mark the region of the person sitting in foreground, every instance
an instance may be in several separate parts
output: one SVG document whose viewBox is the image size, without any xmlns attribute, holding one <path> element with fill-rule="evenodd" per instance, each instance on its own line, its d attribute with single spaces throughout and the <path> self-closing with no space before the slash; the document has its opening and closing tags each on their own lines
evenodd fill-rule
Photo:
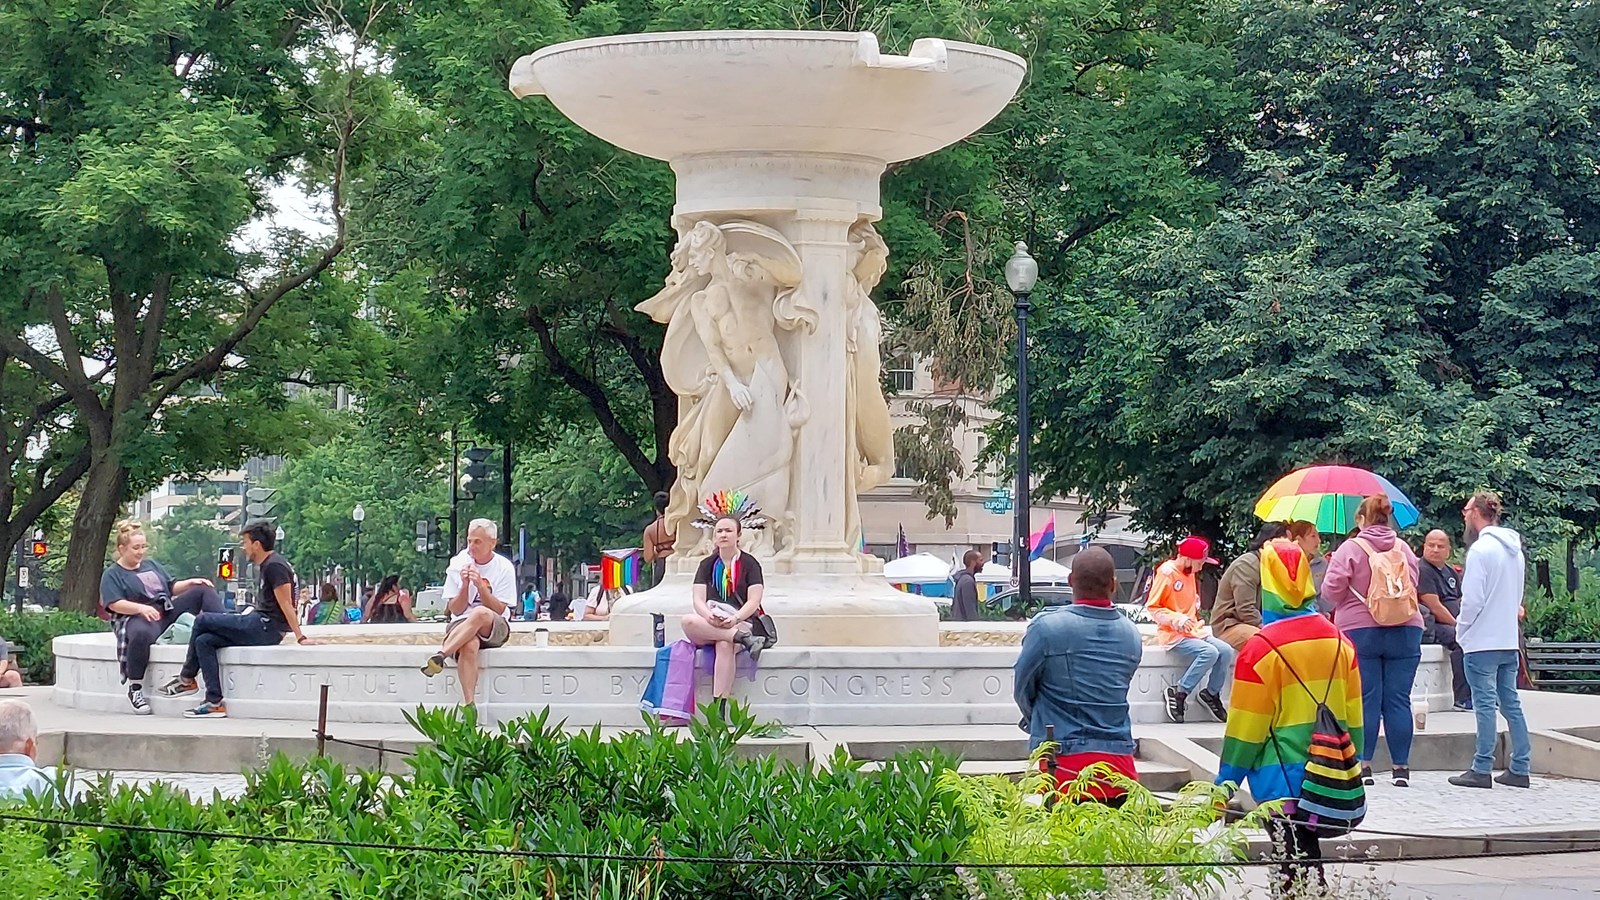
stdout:
<svg viewBox="0 0 1600 900">
<path fill-rule="evenodd" d="M 1054 776 L 1057 789 L 1065 789 L 1089 766 L 1100 763 L 1130 780 L 1137 780 L 1128 696 L 1130 685 L 1142 658 L 1142 642 L 1136 626 L 1112 605 L 1117 583 L 1115 561 L 1105 549 L 1091 545 L 1075 555 L 1069 580 L 1074 600 L 1069 606 L 1047 608 L 1028 625 L 1014 670 L 1014 694 L 1032 750 L 1046 740 L 1047 729 L 1053 728 L 1057 749 Z M 1126 789 L 1103 779 L 1090 785 L 1083 797 L 1118 806 L 1125 800 Z"/>
<path fill-rule="evenodd" d="M 288 561 L 274 550 L 277 529 L 274 522 L 255 520 L 246 524 L 240 535 L 240 545 L 249 561 L 256 564 L 261 575 L 256 608 L 240 614 L 209 612 L 197 616 L 192 630 L 186 659 L 178 675 L 160 690 L 161 696 L 174 697 L 195 693 L 198 689 L 196 675 L 203 675 L 205 682 L 205 701 L 184 713 L 187 718 L 226 717 L 228 713 L 224 702 L 219 657 L 221 649 L 238 646 L 268 646 L 280 644 L 286 632 L 293 632 L 299 645 L 313 645 L 319 643 L 303 633 L 296 618 L 296 575 Z"/>
<path fill-rule="evenodd" d="M 100 604 L 111 616 L 122 677 L 128 685 L 127 694 L 134 715 L 148 715 L 153 712 L 143 686 L 152 646 L 182 614 L 221 613 L 226 608 L 210 580 L 203 578 L 192 578 L 174 582 L 160 564 L 147 558 L 149 543 L 142 526 L 138 521 L 126 520 L 116 526 L 115 561 L 104 571 L 100 585 Z"/>
<path fill-rule="evenodd" d="M 1183 724 L 1189 696 L 1205 681 L 1205 687 L 1199 690 L 1198 699 L 1218 721 L 1226 721 L 1227 713 L 1221 696 L 1235 653 L 1228 644 L 1213 635 L 1201 620 L 1198 578 L 1205 565 L 1216 565 L 1217 561 L 1209 556 L 1209 542 L 1199 536 L 1189 536 L 1178 543 L 1176 556 L 1158 566 L 1146 605 L 1148 613 L 1158 624 L 1157 641 L 1176 657 L 1188 659 L 1190 663 L 1176 685 L 1166 688 L 1165 707 L 1168 718 L 1175 723 Z"/>
<path fill-rule="evenodd" d="M 430 677 L 442 672 L 446 660 L 455 657 L 465 706 L 474 706 L 480 666 L 479 651 L 503 646 L 510 637 L 510 605 L 517 599 L 515 566 L 509 559 L 495 551 L 499 528 L 491 519 L 473 519 L 468 528 L 467 548 L 450 560 L 443 591 L 450 619 L 442 646 L 420 669 Z"/>
<path fill-rule="evenodd" d="M 0 699 L 0 801 L 25 799 L 31 795 L 52 797 L 55 793 L 55 776 L 53 770 L 37 766 L 38 748 L 37 744 L 38 730 L 34 715 L 27 702 L 17 699 Z"/>
<path fill-rule="evenodd" d="M 712 645 L 715 649 L 713 672 L 713 698 L 725 706 L 732 693 L 737 648 L 743 646 L 756 660 L 765 646 L 764 640 L 754 635 L 749 620 L 762 612 L 761 604 L 764 592 L 764 577 L 760 563 L 754 556 L 741 550 L 739 545 L 744 523 L 732 513 L 715 517 L 713 528 L 713 553 L 700 562 L 692 591 L 695 612 L 686 615 L 680 620 L 685 637 L 697 647 Z"/>
</svg>

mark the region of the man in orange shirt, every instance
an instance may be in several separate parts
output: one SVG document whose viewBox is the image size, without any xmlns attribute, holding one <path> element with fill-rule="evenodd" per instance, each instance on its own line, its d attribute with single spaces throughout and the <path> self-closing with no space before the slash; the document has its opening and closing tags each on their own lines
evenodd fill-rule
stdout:
<svg viewBox="0 0 1600 900">
<path fill-rule="evenodd" d="M 1209 543 L 1203 538 L 1190 535 L 1177 544 L 1177 556 L 1161 564 L 1154 577 L 1146 604 L 1148 613 L 1158 624 L 1158 642 L 1175 656 L 1189 660 L 1188 667 L 1176 686 L 1169 686 L 1164 694 L 1167 717 L 1175 723 L 1183 723 L 1188 699 L 1204 678 L 1206 687 L 1198 691 L 1198 699 L 1220 721 L 1226 721 L 1227 716 L 1221 693 L 1234 660 L 1234 651 L 1227 643 L 1211 635 L 1209 628 L 1200 619 L 1198 576 L 1205 565 L 1217 565 L 1219 561 L 1209 556 Z"/>
</svg>

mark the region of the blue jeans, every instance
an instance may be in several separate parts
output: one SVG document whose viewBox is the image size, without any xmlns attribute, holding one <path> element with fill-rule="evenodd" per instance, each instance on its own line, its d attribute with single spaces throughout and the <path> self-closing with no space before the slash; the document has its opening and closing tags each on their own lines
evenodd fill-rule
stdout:
<svg viewBox="0 0 1600 900">
<path fill-rule="evenodd" d="M 1494 650 L 1465 653 L 1464 660 L 1467 680 L 1471 688 L 1476 722 L 1476 743 L 1472 771 L 1485 774 L 1492 772 L 1497 734 L 1496 710 L 1506 718 L 1511 741 L 1511 755 L 1509 770 L 1515 775 L 1529 775 L 1531 770 L 1531 742 L 1517 687 L 1519 656 L 1516 650 Z"/>
<path fill-rule="evenodd" d="M 199 673 L 204 679 L 206 701 L 214 703 L 223 700 L 218 654 L 221 649 L 234 646 L 267 646 L 281 643 L 284 632 L 269 626 L 259 613 L 252 612 L 247 614 L 203 613 L 196 618 L 191 634 L 187 658 L 180 672 L 183 677 L 193 679 Z"/>
<path fill-rule="evenodd" d="M 1363 745 L 1360 755 L 1361 761 L 1370 763 L 1375 753 L 1380 726 L 1386 740 L 1393 765 L 1407 768 L 1414 736 L 1411 703 L 1411 693 L 1420 662 L 1422 629 L 1415 626 L 1389 626 L 1353 629 L 1346 633 L 1356 650 L 1362 686 L 1363 721 Z M 1301 674 L 1306 678 L 1322 678 L 1324 673 Z"/>
<path fill-rule="evenodd" d="M 1235 653 L 1230 645 L 1215 637 L 1185 638 L 1167 648 L 1171 653 L 1191 659 L 1188 667 L 1177 685 L 1178 690 L 1186 694 L 1192 693 L 1204 677 L 1207 682 L 1207 689 L 1214 693 L 1220 694 L 1233 663 Z"/>
</svg>

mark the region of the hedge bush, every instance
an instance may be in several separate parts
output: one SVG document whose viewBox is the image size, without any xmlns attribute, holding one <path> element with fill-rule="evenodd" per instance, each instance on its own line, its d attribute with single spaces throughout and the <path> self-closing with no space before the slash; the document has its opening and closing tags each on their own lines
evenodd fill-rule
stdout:
<svg viewBox="0 0 1600 900">
<path fill-rule="evenodd" d="M 0 636 L 11 643 L 24 645 L 24 650 L 16 661 L 27 682 L 38 684 L 53 684 L 55 665 L 52 642 L 55 637 L 65 635 L 109 631 L 109 624 L 93 616 L 59 610 L 49 610 L 44 612 L 25 611 L 19 614 L 12 611 L 0 611 Z"/>
<path fill-rule="evenodd" d="M 1600 641 L 1600 584 L 1592 579 L 1575 593 L 1560 591 L 1548 596 L 1533 588 L 1529 579 L 1530 589 L 1525 600 L 1527 616 L 1524 625 L 1526 638 L 1553 642 L 1589 642 Z"/>
<path fill-rule="evenodd" d="M 539 715 L 506 725 L 497 735 L 478 731 L 470 711 L 418 711 L 413 722 L 433 743 L 419 749 L 407 774 L 347 770 L 329 758 L 296 763 L 279 756 L 250 774 L 242 797 L 197 802 L 164 785 L 113 789 L 103 784 L 50 813 L 81 821 L 369 843 L 377 848 L 254 842 L 208 836 L 67 827 L 0 819 L 0 865 L 34 897 L 133 900 L 225 898 L 429 898 L 643 900 L 858 898 L 862 900 L 954 900 L 976 896 L 953 868 L 865 865 L 860 861 L 983 862 L 1002 848 L 992 837 L 1026 815 L 990 800 L 1007 789 L 998 782 L 976 795 L 952 779 L 955 760 L 932 753 L 906 754 L 869 771 L 841 751 L 820 771 L 764 758 L 742 759 L 735 742 L 758 726 L 738 709 L 692 723 L 690 740 L 658 728 L 602 740 L 598 729 L 568 735 Z M 1027 859 L 1126 858 L 1227 860 L 1242 843 L 1239 834 L 1204 834 L 1181 823 L 1215 817 L 1206 801 L 1176 818 L 1161 815 L 1151 796 L 1135 786 L 1136 798 L 1122 811 L 1097 806 L 1076 820 L 1105 830 L 1099 847 L 1078 828 L 1027 829 Z M 517 848 L 556 854 L 549 859 L 466 854 L 465 849 Z M 619 862 L 575 858 L 580 853 L 727 861 Z M 821 860 L 821 865 L 792 868 L 758 861 L 775 858 Z M 397 850 L 400 845 L 447 848 L 438 854 Z"/>
</svg>

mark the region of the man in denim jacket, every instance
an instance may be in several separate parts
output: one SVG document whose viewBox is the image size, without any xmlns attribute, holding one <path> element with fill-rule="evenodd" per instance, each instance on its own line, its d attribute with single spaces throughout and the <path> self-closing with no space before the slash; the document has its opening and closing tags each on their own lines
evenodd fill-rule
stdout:
<svg viewBox="0 0 1600 900">
<path fill-rule="evenodd" d="M 1055 776 L 1059 785 L 1068 785 L 1087 767 L 1101 762 L 1131 780 L 1137 780 L 1127 692 L 1143 655 L 1139 630 L 1111 604 L 1116 585 L 1114 560 L 1104 548 L 1089 547 L 1076 554 L 1069 579 L 1075 599 L 1069 606 L 1051 608 L 1037 615 L 1028 626 L 1014 671 L 1014 697 L 1023 715 L 1022 727 L 1030 733 L 1030 750 L 1045 741 L 1046 729 L 1053 726 L 1057 748 Z M 1081 798 L 1119 804 L 1125 791 L 1102 780 L 1089 785 Z"/>
</svg>

